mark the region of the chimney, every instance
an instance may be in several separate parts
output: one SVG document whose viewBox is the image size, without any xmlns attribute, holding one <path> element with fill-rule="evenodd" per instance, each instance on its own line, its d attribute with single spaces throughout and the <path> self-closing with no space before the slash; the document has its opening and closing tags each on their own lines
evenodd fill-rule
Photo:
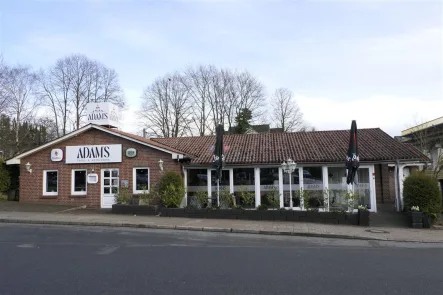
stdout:
<svg viewBox="0 0 443 295">
<path fill-rule="evenodd" d="M 146 138 L 146 130 L 147 129 L 143 128 L 143 138 Z"/>
</svg>

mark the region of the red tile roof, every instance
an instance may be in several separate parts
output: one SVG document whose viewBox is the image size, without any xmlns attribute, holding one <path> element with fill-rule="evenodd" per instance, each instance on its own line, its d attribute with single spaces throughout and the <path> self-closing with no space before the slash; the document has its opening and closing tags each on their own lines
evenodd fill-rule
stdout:
<svg viewBox="0 0 443 295">
<path fill-rule="evenodd" d="M 181 154 L 185 153 L 181 151 L 174 148 L 175 147 L 168 146 L 158 142 L 151 139 L 145 138 L 144 137 L 129 133 L 113 128 L 106 128 L 111 131 L 130 138 L 136 140 L 140 141 L 153 146 L 170 151 L 173 153 Z M 103 126 L 99 126 L 97 127 L 101 127 Z"/>
<path fill-rule="evenodd" d="M 289 158 L 293 159 L 297 163 L 321 163 L 344 162 L 349 140 L 349 130 L 336 130 L 332 131 L 321 131 L 286 133 L 224 135 L 224 145 L 229 146 L 229 150 L 225 153 L 227 164 L 275 164 L 280 163 Z M 421 152 L 412 146 L 400 143 L 379 128 L 371 129 L 358 129 L 360 162 L 373 162 L 403 160 L 430 161 Z M 209 164 L 212 160 L 212 152 L 211 148 L 215 143 L 215 136 L 205 136 L 201 137 L 155 138 L 150 140 L 180 151 L 192 157 L 192 163 L 199 164 Z"/>
</svg>

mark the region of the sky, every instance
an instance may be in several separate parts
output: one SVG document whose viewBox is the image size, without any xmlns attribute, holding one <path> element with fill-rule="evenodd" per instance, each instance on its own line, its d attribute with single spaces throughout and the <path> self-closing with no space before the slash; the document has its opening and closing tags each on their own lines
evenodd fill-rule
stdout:
<svg viewBox="0 0 443 295">
<path fill-rule="evenodd" d="M 265 85 L 269 98 L 277 87 L 286 87 L 293 91 L 306 121 L 319 130 L 349 129 L 354 118 L 359 128 L 381 128 L 392 136 L 400 135 L 401 131 L 419 123 L 443 116 L 443 1 L 420 0 L 350 0 L 344 1 L 322 0 L 314 1 L 254 0 L 28 0 L 2 0 L 0 6 L 0 51 L 8 64 L 27 64 L 36 69 L 49 67 L 58 59 L 74 53 L 81 53 L 116 70 L 129 107 L 124 111 L 121 130 L 138 133 L 135 111 L 140 107 L 142 91 L 157 77 L 190 66 L 211 64 L 220 67 L 249 71 Z"/>
</svg>

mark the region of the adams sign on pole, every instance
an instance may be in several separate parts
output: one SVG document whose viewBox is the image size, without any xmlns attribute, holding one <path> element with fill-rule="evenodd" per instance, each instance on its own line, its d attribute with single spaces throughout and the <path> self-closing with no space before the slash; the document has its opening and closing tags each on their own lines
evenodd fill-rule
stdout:
<svg viewBox="0 0 443 295">
<path fill-rule="evenodd" d="M 87 120 L 88 124 L 90 123 L 105 126 L 118 127 L 119 123 L 120 111 L 119 107 L 111 103 L 107 102 L 101 102 L 99 103 L 88 103 L 86 107 Z"/>
<path fill-rule="evenodd" d="M 113 144 L 111 145 L 99 145 L 77 146 L 66 146 L 66 164 L 91 163 L 113 163 L 122 162 L 122 144 Z"/>
</svg>

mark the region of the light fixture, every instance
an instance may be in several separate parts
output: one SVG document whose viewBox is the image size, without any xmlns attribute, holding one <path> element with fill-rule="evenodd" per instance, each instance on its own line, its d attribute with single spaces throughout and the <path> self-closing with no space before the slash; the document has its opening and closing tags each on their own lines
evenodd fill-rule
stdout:
<svg viewBox="0 0 443 295">
<path fill-rule="evenodd" d="M 290 198 L 289 203 L 291 211 L 293 209 L 292 190 L 292 174 L 294 171 L 297 165 L 293 160 L 289 158 L 286 162 L 284 161 L 281 165 L 283 171 L 289 175 L 289 188 Z M 300 203 L 301 205 L 303 201 L 303 200 L 301 198 Z"/>
<path fill-rule="evenodd" d="M 163 162 L 161 159 L 158 161 L 160 170 L 163 171 Z"/>
<path fill-rule="evenodd" d="M 26 171 L 29 171 L 27 172 L 32 173 L 31 164 L 28 162 L 29 163 L 25 164 Z"/>
</svg>

